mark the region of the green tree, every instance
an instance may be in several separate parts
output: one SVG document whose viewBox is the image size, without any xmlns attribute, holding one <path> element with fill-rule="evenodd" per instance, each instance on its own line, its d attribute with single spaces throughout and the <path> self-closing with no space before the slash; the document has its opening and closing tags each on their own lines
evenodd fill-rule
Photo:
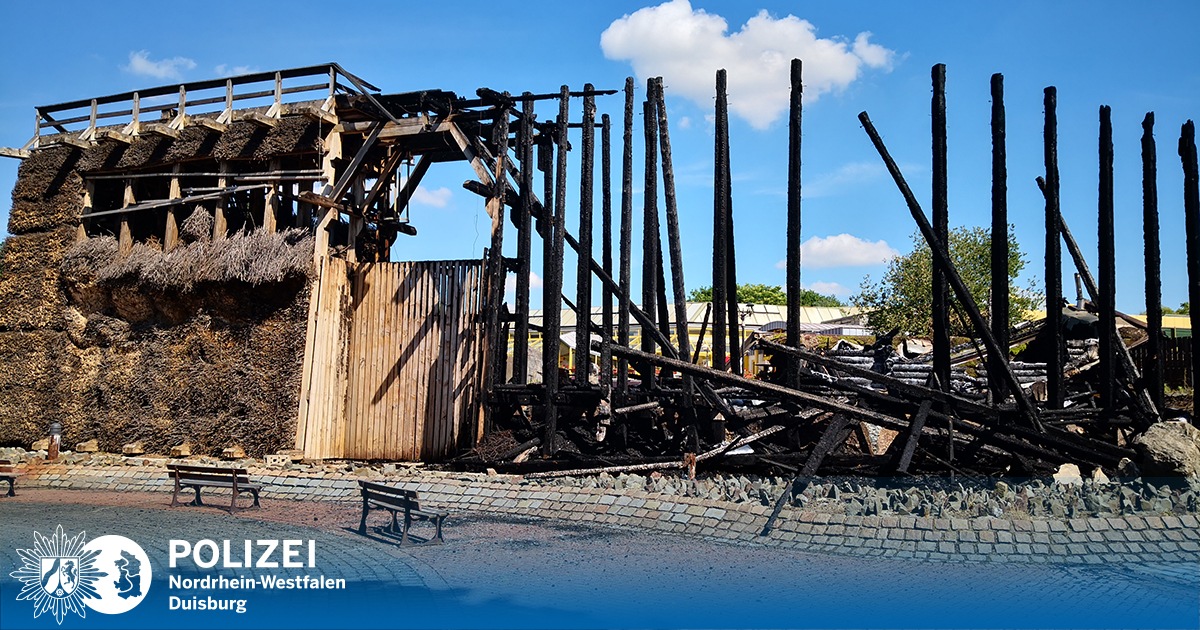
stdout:
<svg viewBox="0 0 1200 630">
<path fill-rule="evenodd" d="M 880 332 L 897 328 L 906 333 L 922 336 L 932 336 L 932 254 L 919 232 L 914 232 L 912 239 L 915 248 L 909 254 L 892 259 L 880 281 L 875 282 L 868 276 L 862 282 L 859 293 L 851 298 L 851 303 L 867 312 L 869 325 Z M 989 317 L 990 265 L 990 231 L 980 227 L 952 229 L 949 236 L 951 259 L 985 318 Z M 1013 281 L 1025 267 L 1026 261 L 1010 225 L 1008 267 L 1010 298 L 1009 321 L 1014 324 L 1028 319 L 1027 311 L 1037 308 L 1042 304 L 1042 295 L 1033 288 L 1019 289 Z M 951 291 L 951 335 L 964 336 L 973 334 L 970 322 Z"/>
<path fill-rule="evenodd" d="M 737 291 L 738 302 L 752 304 L 787 305 L 787 295 L 782 287 L 762 284 L 739 284 Z M 812 290 L 802 289 L 801 298 L 801 306 L 817 306 L 836 307 L 843 306 L 842 302 L 834 296 L 820 294 Z M 692 302 L 707 302 L 712 301 L 712 286 L 706 286 L 689 292 L 688 300 Z"/>
</svg>

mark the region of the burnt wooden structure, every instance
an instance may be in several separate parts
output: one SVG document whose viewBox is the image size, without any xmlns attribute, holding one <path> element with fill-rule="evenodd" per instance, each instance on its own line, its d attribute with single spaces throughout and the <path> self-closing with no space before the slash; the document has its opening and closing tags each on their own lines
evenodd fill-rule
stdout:
<svg viewBox="0 0 1200 630">
<path fill-rule="evenodd" d="M 554 474 L 563 471 L 715 467 L 786 471 L 802 477 L 830 473 L 1041 474 L 1067 461 L 1110 470 L 1134 455 L 1123 443 L 1165 414 L 1156 394 L 1149 393 L 1116 329 L 1112 248 L 1111 125 L 1107 108 L 1101 108 L 1100 283 L 1095 282 L 1059 210 L 1056 89 L 1045 89 L 1046 272 L 1049 317 L 1043 331 L 1048 344 L 1043 378 L 1029 386 L 1030 367 L 1010 359 L 1010 344 L 1029 340 L 1012 331 L 1007 320 L 1007 176 L 1003 76 L 993 75 L 992 128 L 992 275 L 997 279 L 988 305 L 976 303 L 950 258 L 945 65 L 932 68 L 932 219 L 915 196 L 866 111 L 858 117 L 934 257 L 934 319 L 939 323 L 929 368 L 917 382 L 872 363 L 892 350 L 886 340 L 850 358 L 800 348 L 799 314 L 801 218 L 802 63 L 792 63 L 788 161 L 787 262 L 789 323 L 785 336 L 754 335 L 749 343 L 771 355 L 778 370 L 753 379 L 742 375 L 743 340 L 737 301 L 726 72 L 716 73 L 711 334 L 707 319 L 694 349 L 686 314 L 680 209 L 676 198 L 668 115 L 661 78 L 648 79 L 642 105 L 643 204 L 635 213 L 633 155 L 636 139 L 634 80 L 626 80 L 621 139 L 620 219 L 612 218 L 611 122 L 596 100 L 617 93 L 588 85 L 555 93 L 515 95 L 482 87 L 470 98 L 441 90 L 385 94 L 335 64 L 207 81 L 38 109 L 38 134 L 16 157 L 53 144 L 123 143 L 144 133 L 168 138 L 203 130 L 226 135 L 235 120 L 268 130 L 302 119 L 317 127 L 311 144 L 269 162 L 201 163 L 167 172 L 115 168 L 91 177 L 87 209 L 80 218 L 80 239 L 108 232 L 121 238 L 122 248 L 155 237 L 169 250 L 179 238 L 179 223 L 197 209 L 213 214 L 213 238 L 234 230 L 300 228 L 315 237 L 295 446 L 312 459 L 450 460 L 459 466 Z M 489 246 L 480 261 L 391 261 L 399 236 L 417 236 L 417 225 L 407 210 L 421 178 L 436 164 L 456 163 L 474 176 L 462 186 L 479 197 L 490 222 Z M 1100 316 L 1098 369 L 1069 361 L 1062 332 L 1060 243 L 1065 242 Z M 988 376 L 970 381 L 949 342 L 949 312 L 957 308 L 971 325 Z M 1179 148 L 1186 177 L 1189 252 L 1199 243 L 1194 128 L 1185 124 Z M 1147 276 L 1157 278 L 1153 143 L 1145 145 Z M 539 331 L 530 325 L 530 257 L 541 238 L 544 319 Z M 576 312 L 574 373 L 559 364 L 562 304 Z M 140 108 L 141 97 L 179 94 L 178 104 Z M 576 279 L 573 299 L 563 294 L 565 263 L 572 259 Z M 531 378 L 530 353 L 541 333 L 541 376 Z M 516 272 L 515 304 L 504 304 L 504 279 Z M 578 176 L 578 215 L 567 205 L 572 178 Z M 714 365 L 696 364 L 709 333 Z M 875 431 L 895 432 L 891 447 L 876 447 Z M 640 300 L 631 295 L 631 278 L 640 262 Z M 640 261 L 632 250 L 637 219 L 642 232 Z M 1200 290 L 1200 272 L 1188 264 L 1192 291 Z M 1097 387 L 1080 374 L 1101 373 Z M 595 216 L 599 151 L 599 220 Z"/>
</svg>

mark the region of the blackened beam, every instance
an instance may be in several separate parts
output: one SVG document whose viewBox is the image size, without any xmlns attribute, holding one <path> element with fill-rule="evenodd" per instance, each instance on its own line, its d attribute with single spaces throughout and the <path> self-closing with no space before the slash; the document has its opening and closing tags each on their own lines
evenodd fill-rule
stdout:
<svg viewBox="0 0 1200 630">
<path fill-rule="evenodd" d="M 1164 362 L 1162 347 L 1161 253 L 1157 185 L 1156 145 L 1153 134 L 1154 112 L 1148 112 L 1143 121 L 1143 135 L 1141 140 L 1143 175 L 1143 234 L 1145 257 L 1145 289 L 1148 337 L 1147 342 L 1148 348 L 1146 366 L 1146 385 L 1156 409 L 1162 408 L 1164 401 L 1164 384 L 1163 380 Z"/>
<path fill-rule="evenodd" d="M 802 291 L 801 264 L 802 210 L 802 155 L 802 60 L 792 59 L 790 71 L 790 98 L 787 203 L 786 250 L 786 306 L 787 318 L 786 339 L 789 346 L 799 346 L 801 337 L 801 295 Z M 792 388 L 799 387 L 800 379 L 795 357 L 789 357 L 784 380 Z"/>
<path fill-rule="evenodd" d="M 898 473 L 907 473 L 925 423 L 931 411 L 932 400 L 926 398 L 921 404 L 913 418 L 905 439 L 903 449 L 900 451 L 895 468 Z"/>
<path fill-rule="evenodd" d="M 1159 414 L 1153 400 L 1145 389 L 1137 385 L 1142 377 L 1125 343 L 1116 343 L 1115 350 L 1127 382 L 1135 391 L 1135 398 L 1140 409 L 1152 422 Z M 1067 248 L 1091 301 L 1096 304 L 1099 294 L 1099 289 L 1081 250 L 1060 211 L 1058 215 L 1059 232 Z M 1041 177 L 1037 177 L 1035 181 L 1045 196 L 1047 192 L 1046 181 Z"/>
<path fill-rule="evenodd" d="M 962 436 L 970 436 L 991 447 L 1013 454 L 1025 454 L 1045 461 L 1056 462 L 1073 459 L 1086 464 L 1114 468 L 1122 457 L 1134 458 L 1136 454 L 1133 450 L 1115 446 L 1096 440 L 1080 436 L 1057 427 L 1045 427 L 1041 432 L 1016 425 L 984 425 L 972 420 L 954 417 L 932 410 L 929 417 L 947 425 L 953 423 L 954 432 L 951 436 L 952 440 L 965 441 Z M 870 388 L 845 381 L 837 381 L 829 385 L 885 407 L 902 410 L 906 414 L 913 414 L 920 409 L 915 403 L 900 400 Z M 879 423 L 883 426 L 900 431 L 906 431 L 909 425 L 895 423 L 891 425 Z M 939 434 L 941 430 L 925 427 L 922 434 Z"/>
<path fill-rule="evenodd" d="M 642 352 L 630 348 L 614 346 L 612 351 L 619 356 L 623 356 L 632 361 L 639 361 L 691 375 L 705 381 L 738 386 L 750 391 L 766 393 L 809 405 L 827 411 L 845 414 L 855 418 L 886 426 L 902 425 L 907 427 L 907 422 L 887 415 L 832 400 L 818 395 L 789 388 L 764 381 L 759 381 L 664 356 Z"/>
<path fill-rule="evenodd" d="M 948 246 L 948 185 L 946 78 L 946 64 L 935 64 L 931 70 L 932 89 L 931 108 L 932 163 L 932 221 L 933 233 L 943 248 Z M 949 319 L 949 293 L 946 267 L 935 258 L 931 273 L 932 293 L 931 300 L 933 343 L 933 370 L 944 390 L 948 391 L 951 383 L 951 345 Z"/>
<path fill-rule="evenodd" d="M 783 345 L 762 337 L 757 337 L 757 343 L 769 351 L 778 352 L 802 359 L 811 363 L 842 372 L 850 376 L 868 379 L 888 387 L 889 391 L 918 399 L 930 399 L 960 411 L 977 414 L 987 418 L 994 418 L 998 415 L 996 409 L 942 390 L 910 384 L 896 378 L 867 369 L 841 363 L 834 359 Z"/>
<path fill-rule="evenodd" d="M 664 353 L 674 358 L 679 356 L 675 347 L 648 314 L 630 301 L 626 289 L 617 284 L 608 272 L 597 261 L 589 258 L 591 270 L 604 284 L 605 289 L 621 300 L 627 301 L 629 312 L 642 328 L 643 335 L 648 335 L 662 348 Z M 697 389 L 708 403 L 717 409 L 726 417 L 731 419 L 737 417 L 726 401 L 713 391 L 711 387 L 701 384 Z M 463 188 L 486 198 L 492 194 L 492 189 L 475 180 L 468 180 L 463 183 Z M 563 235 L 566 243 L 579 255 L 580 243 L 568 232 L 564 230 Z M 519 197 L 509 188 L 505 197 L 505 203 L 514 206 L 519 204 Z M 540 202 L 535 198 L 532 204 L 534 216 L 540 218 L 543 212 Z M 617 357 L 623 356 L 613 350 Z M 540 225 L 545 225 L 546 221 L 541 221 Z"/>
<path fill-rule="evenodd" d="M 1105 408 L 1114 408 L 1116 404 L 1116 374 L 1114 357 L 1119 340 L 1116 333 L 1115 296 L 1116 287 L 1114 219 L 1113 145 L 1112 136 L 1111 107 L 1105 105 L 1100 107 L 1098 213 L 1098 248 L 1100 291 L 1097 307 L 1100 327 L 1098 373 L 1099 379 L 1100 404 Z"/>
<path fill-rule="evenodd" d="M 1009 348 L 1009 312 L 1010 304 L 1008 262 L 1009 258 L 1007 188 L 1006 123 L 1003 89 L 1003 75 L 996 73 L 991 76 L 992 109 L 991 114 L 992 153 L 991 222 L 990 246 L 991 254 L 991 302 L 990 311 L 993 333 L 1000 347 Z M 1008 360 L 1007 352 L 1004 356 L 988 355 L 988 379 L 993 401 L 1002 402 L 1007 396 L 1007 385 L 1000 376 L 1002 368 L 1001 363 Z"/>
<path fill-rule="evenodd" d="M 240 192 L 274 187 L 272 183 L 228 187 L 216 192 L 182 198 L 149 202 L 117 209 L 83 214 L 78 218 L 85 220 L 108 215 L 121 214 L 150 209 L 168 207 L 221 198 Z"/>
<path fill-rule="evenodd" d="M 667 113 L 664 100 L 664 92 L 661 76 L 655 80 L 656 86 L 654 97 L 656 101 L 657 120 L 659 127 L 659 143 L 661 155 L 662 179 L 667 227 L 676 328 L 679 356 L 686 358 L 691 355 L 689 326 L 686 301 L 682 249 L 672 154 Z M 684 374 L 683 381 L 683 390 L 689 394 L 692 390 L 691 378 Z M 685 396 L 685 407 L 690 407 L 690 396 Z"/>
<path fill-rule="evenodd" d="M 828 453 L 845 441 L 853 429 L 852 420 L 844 415 L 836 415 L 831 418 L 827 427 L 807 458 L 803 467 L 799 472 L 787 485 L 778 499 L 760 534 L 768 537 L 786 502 L 790 500 L 793 494 L 795 486 L 801 479 L 813 476 Z"/>
<path fill-rule="evenodd" d="M 515 105 L 515 98 L 505 94 L 489 88 L 478 88 L 476 93 L 482 101 L 502 105 Z M 572 91 L 567 94 L 571 97 L 604 96 L 615 94 L 618 90 L 602 90 L 587 89 L 580 91 Z M 559 92 L 552 93 L 521 95 L 520 99 L 537 101 L 559 99 L 563 95 Z"/>
<path fill-rule="evenodd" d="M 999 347 L 971 294 L 958 273 L 945 248 L 938 238 L 899 169 L 870 120 L 866 111 L 859 114 L 859 119 L 903 195 L 910 211 L 931 250 L 936 261 L 945 270 L 948 281 L 990 353 L 1007 353 L 1008 349 Z M 1031 426 L 1041 429 L 1041 424 L 1037 417 L 1037 411 L 1024 392 L 1010 366 L 1006 362 L 1004 375 L 1020 409 Z"/>
</svg>

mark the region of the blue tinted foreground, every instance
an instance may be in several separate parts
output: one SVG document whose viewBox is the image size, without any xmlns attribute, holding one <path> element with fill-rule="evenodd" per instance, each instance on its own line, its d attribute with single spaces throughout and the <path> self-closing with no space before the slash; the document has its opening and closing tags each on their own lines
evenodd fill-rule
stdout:
<svg viewBox="0 0 1200 630">
<path fill-rule="evenodd" d="M 742 546 L 638 532 L 524 521 L 520 528 L 552 531 L 542 538 L 451 539 L 443 546 L 401 551 L 378 540 L 348 534 L 184 510 L 150 510 L 26 504 L 0 505 L 0 569 L 0 628 L 342 628 L 1195 628 L 1200 626 L 1200 580 L 1197 568 L 1180 564 L 1097 566 L 1042 564 L 959 563 L 825 556 L 761 546 Z M 154 566 L 154 581 L 145 600 L 129 613 L 108 616 L 88 609 L 86 619 L 69 613 L 60 626 L 49 613 L 34 619 L 32 602 L 15 600 L 22 584 L 8 575 L 20 560 L 15 550 L 31 547 L 33 529 L 46 533 L 59 524 L 71 533 L 86 529 L 89 537 L 118 533 L 138 541 Z M 315 569 L 201 569 L 182 559 L 174 569 L 167 564 L 170 539 L 313 539 L 318 550 Z M 194 578 L 206 576 L 319 576 L 346 580 L 345 590 L 193 589 L 171 587 L 170 576 Z M 245 612 L 171 610 L 173 600 L 190 602 L 243 599 Z M 490 522 L 478 517 L 470 526 L 486 530 Z"/>
</svg>

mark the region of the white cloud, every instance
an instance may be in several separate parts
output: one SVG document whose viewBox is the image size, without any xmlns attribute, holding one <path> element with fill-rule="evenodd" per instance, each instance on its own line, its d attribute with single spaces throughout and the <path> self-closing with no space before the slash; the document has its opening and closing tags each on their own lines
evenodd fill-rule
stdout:
<svg viewBox="0 0 1200 630">
<path fill-rule="evenodd" d="M 728 70 L 729 109 L 758 129 L 765 129 L 781 116 L 788 107 L 790 83 L 788 78 L 791 58 L 803 59 L 804 102 L 815 102 L 821 95 L 846 89 L 867 68 L 890 70 L 896 52 L 871 42 L 869 32 L 859 33 L 852 42 L 840 37 L 818 39 L 815 25 L 791 14 L 779 19 L 762 10 L 730 35 L 727 21 L 722 16 L 693 9 L 688 0 L 671 0 L 657 6 L 643 8 L 614 21 L 601 35 L 600 45 L 607 59 L 628 60 L 639 78 L 662 76 L 669 89 L 708 110 L 712 105 L 716 69 Z"/>
<path fill-rule="evenodd" d="M 121 67 L 122 69 L 136 75 L 146 76 L 158 79 L 183 79 L 183 71 L 195 69 L 196 65 L 194 60 L 184 57 L 176 57 L 158 60 L 151 60 L 149 51 L 142 50 L 129 53 L 129 64 Z"/>
<path fill-rule="evenodd" d="M 851 290 L 844 286 L 836 282 L 828 282 L 818 281 L 810 284 L 802 285 L 802 286 L 823 295 L 832 295 L 838 297 L 845 297 L 851 295 Z"/>
<path fill-rule="evenodd" d="M 844 233 L 826 237 L 811 237 L 801 244 L 802 266 L 806 268 L 825 268 L 867 266 L 881 264 L 900 254 L 883 240 L 873 242 L 864 240 L 852 235 Z M 776 263 L 776 268 L 786 269 L 786 259 Z"/>
<path fill-rule="evenodd" d="M 226 64 L 220 64 L 214 67 L 214 72 L 217 76 L 224 77 L 231 77 L 255 73 L 259 71 L 257 67 L 253 67 L 244 65 L 238 65 L 230 66 Z"/>
<path fill-rule="evenodd" d="M 411 200 L 415 204 L 428 206 L 438 208 L 446 208 L 453 193 L 448 188 L 442 187 L 430 190 L 419 185 L 413 193 Z"/>
<path fill-rule="evenodd" d="M 516 275 L 511 273 L 506 275 L 505 286 L 505 294 L 515 294 L 516 286 Z M 542 278 L 532 271 L 530 273 L 530 288 L 532 292 L 540 289 L 543 287 L 543 282 Z"/>
</svg>

